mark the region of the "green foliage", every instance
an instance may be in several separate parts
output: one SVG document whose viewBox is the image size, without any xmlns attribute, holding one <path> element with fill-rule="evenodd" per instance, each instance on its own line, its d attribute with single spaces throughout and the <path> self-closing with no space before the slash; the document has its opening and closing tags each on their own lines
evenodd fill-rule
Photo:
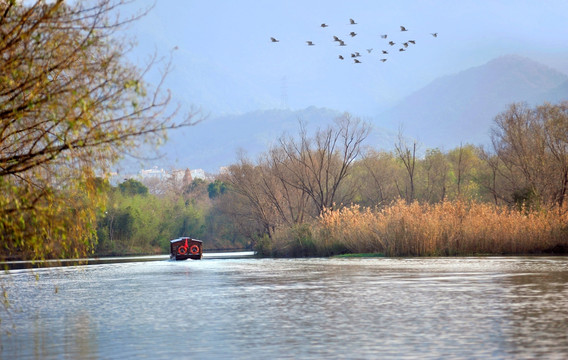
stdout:
<svg viewBox="0 0 568 360">
<path fill-rule="evenodd" d="M 527 187 L 525 188 L 515 190 L 512 194 L 512 198 L 518 210 L 539 209 L 539 198 L 534 189 L 535 188 Z"/>
<path fill-rule="evenodd" d="M 136 195 L 147 195 L 148 193 L 148 188 L 138 181 L 133 179 L 129 179 L 118 185 L 118 188 L 123 195 L 133 196 Z"/>
<path fill-rule="evenodd" d="M 184 191 L 186 193 L 190 193 L 199 191 L 199 189 L 205 186 L 206 182 L 205 180 L 200 178 L 196 178 L 191 182 Z"/>
<path fill-rule="evenodd" d="M 270 238 L 267 234 L 263 234 L 263 236 L 256 241 L 254 246 L 254 250 L 257 254 L 259 256 L 272 256 L 272 242 Z"/>
<path fill-rule="evenodd" d="M 224 182 L 221 181 L 217 179 L 216 180 L 208 185 L 208 190 L 209 198 L 213 199 L 214 198 L 218 197 L 219 195 L 224 194 L 227 188 L 227 187 Z"/>
<path fill-rule="evenodd" d="M 147 191 L 146 187 L 138 181 L 128 180 L 115 187 L 104 187 L 109 205 L 98 215 L 96 234 L 98 242 L 95 252 L 98 256 L 112 255 L 168 253 L 170 239 L 187 236 L 204 240 L 205 249 L 237 249 L 250 248 L 250 241 L 238 232 L 236 224 L 218 207 L 224 203 L 209 198 L 207 190 L 208 183 L 201 179 L 195 179 L 190 185 L 165 193 L 157 191 L 158 195 Z M 216 181 L 218 189 L 223 189 L 222 182 Z"/>
<path fill-rule="evenodd" d="M 83 256 L 89 252 L 96 241 L 96 237 L 94 225 L 97 209 L 104 207 L 104 200 L 100 195 L 100 189 L 95 178 L 89 177 L 89 172 L 86 172 L 72 182 L 60 181 L 64 188 L 44 185 L 41 193 L 37 195 L 37 188 L 23 182 L 16 185 L 0 176 L 0 246 L 0 258 L 27 259 L 50 259 L 64 257 L 78 257 Z"/>
<path fill-rule="evenodd" d="M 310 227 L 307 223 L 306 223 L 293 226 L 287 229 L 284 233 L 286 234 L 284 239 L 280 239 L 279 244 L 285 244 L 285 246 L 273 246 L 273 255 L 277 256 L 294 257 L 303 257 L 319 255 L 318 250 L 314 241 Z"/>
<path fill-rule="evenodd" d="M 154 195 L 142 195 L 138 194 L 125 196 L 120 192 L 112 192 L 111 196 L 110 205 L 107 211 L 99 218 L 97 231 L 99 243 L 95 252 L 100 255 L 119 254 L 142 254 L 165 253 L 169 252 L 169 240 L 183 236 L 190 236 L 198 239 L 203 236 L 205 227 L 204 214 L 200 211 L 190 202 L 186 202 L 180 197 L 158 197 Z"/>
</svg>

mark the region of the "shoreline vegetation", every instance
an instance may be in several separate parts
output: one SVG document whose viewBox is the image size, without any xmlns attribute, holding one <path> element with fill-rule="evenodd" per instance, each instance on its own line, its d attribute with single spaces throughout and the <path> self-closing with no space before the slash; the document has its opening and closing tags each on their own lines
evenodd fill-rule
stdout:
<svg viewBox="0 0 568 360">
<path fill-rule="evenodd" d="M 434 204 L 409 203 L 399 200 L 381 209 L 354 205 L 336 210 L 326 210 L 314 223 L 276 231 L 271 243 L 267 238 L 257 244 L 259 255 L 279 257 L 330 256 L 342 255 L 350 257 L 407 256 L 452 256 L 568 254 L 568 215 L 564 212 L 554 210 L 526 211 L 471 201 L 450 201 Z"/>
<path fill-rule="evenodd" d="M 130 42 L 122 37 L 122 29 L 143 16 L 149 8 L 129 16 L 119 14 L 128 1 L 102 0 L 91 6 L 84 2 L 46 1 L 37 0 L 28 2 L 0 2 L 4 38 L 0 38 L 0 83 L 4 85 L 0 116 L 2 127 L 0 159 L 0 261 L 25 260 L 76 259 L 109 255 L 152 255 L 169 253 L 169 240 L 185 235 L 203 240 L 206 248 L 253 248 L 260 256 L 293 257 L 380 253 L 386 256 L 452 256 L 479 254 L 551 254 L 568 253 L 568 101 L 531 106 L 526 103 L 514 103 L 495 117 L 491 133 L 491 149 L 464 143 L 452 150 L 422 149 L 418 141 L 406 138 L 401 129 L 394 144 L 373 143 L 370 124 L 345 112 L 324 127 L 313 128 L 299 118 L 297 134 L 284 133 L 253 160 L 243 152 L 218 175 L 194 179 L 189 168 L 179 169 L 164 178 L 125 178 L 121 184 L 110 183 L 113 168 L 125 154 L 147 159 L 149 149 L 161 145 L 170 131 L 195 125 L 205 118 L 199 111 L 189 110 L 184 116 L 163 85 L 170 64 L 152 56 L 141 69 L 128 62 Z M 146 82 L 146 74 L 157 71 L 162 74 L 156 85 Z"/>
</svg>

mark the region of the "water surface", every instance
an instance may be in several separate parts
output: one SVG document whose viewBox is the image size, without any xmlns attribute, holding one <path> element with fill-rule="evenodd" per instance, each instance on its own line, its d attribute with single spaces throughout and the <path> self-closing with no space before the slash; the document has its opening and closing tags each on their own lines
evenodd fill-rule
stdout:
<svg viewBox="0 0 568 360">
<path fill-rule="evenodd" d="M 0 277 L 11 301 L 10 309 L 1 309 L 0 358 L 38 359 L 81 358 L 167 358 L 296 359 L 347 358 L 351 359 L 404 358 L 531 358 L 568 359 L 568 257 L 503 258 L 319 259 L 219 259 L 177 262 L 170 260 L 13 271 Z"/>
</svg>

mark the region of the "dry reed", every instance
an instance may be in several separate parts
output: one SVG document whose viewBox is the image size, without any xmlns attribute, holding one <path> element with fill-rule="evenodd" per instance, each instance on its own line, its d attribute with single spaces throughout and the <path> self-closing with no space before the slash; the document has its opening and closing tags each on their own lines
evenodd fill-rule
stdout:
<svg viewBox="0 0 568 360">
<path fill-rule="evenodd" d="M 323 256 L 332 255 L 338 252 L 363 253 L 382 253 L 388 256 L 428 256 L 494 254 L 530 254 L 560 252 L 565 253 L 568 249 L 568 215 L 555 211 L 537 211 L 527 212 L 483 203 L 460 201 L 443 202 L 436 204 L 407 203 L 401 199 L 385 208 L 379 209 L 365 208 L 355 205 L 337 210 L 327 210 L 302 233 L 302 237 L 295 236 L 291 239 L 288 231 L 277 237 L 273 248 L 276 256 L 288 256 L 298 253 L 297 246 L 308 243 L 310 248 L 302 248 L 301 255 Z"/>
</svg>

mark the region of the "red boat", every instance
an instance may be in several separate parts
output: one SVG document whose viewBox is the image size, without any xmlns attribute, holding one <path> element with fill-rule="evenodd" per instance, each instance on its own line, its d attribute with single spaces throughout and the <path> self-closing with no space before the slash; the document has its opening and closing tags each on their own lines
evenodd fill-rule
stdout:
<svg viewBox="0 0 568 360">
<path fill-rule="evenodd" d="M 181 237 L 170 241 L 170 258 L 177 260 L 183 260 L 190 259 L 199 260 L 202 258 L 203 248 L 203 244 L 201 240 L 193 239 L 189 237 Z"/>
</svg>

